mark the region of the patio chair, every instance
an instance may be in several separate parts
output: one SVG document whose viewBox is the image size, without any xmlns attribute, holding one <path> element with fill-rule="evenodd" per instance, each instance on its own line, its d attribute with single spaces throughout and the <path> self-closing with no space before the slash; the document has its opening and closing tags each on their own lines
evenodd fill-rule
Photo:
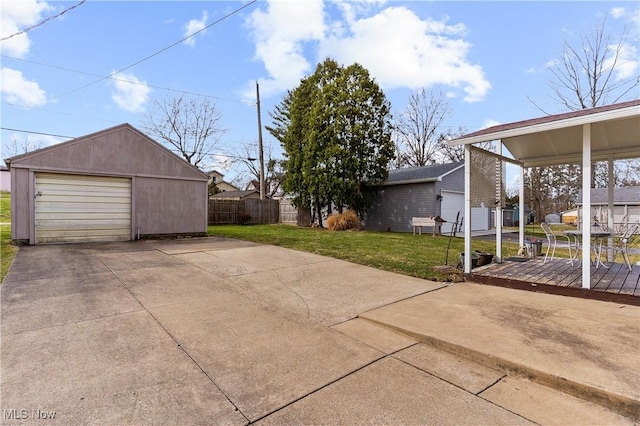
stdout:
<svg viewBox="0 0 640 426">
<path fill-rule="evenodd" d="M 621 220 L 618 224 L 614 224 L 614 235 L 624 235 L 626 232 L 629 226 L 628 219 L 628 215 L 624 215 Z"/>
<path fill-rule="evenodd" d="M 557 244 L 557 237 L 553 232 L 548 224 L 543 222 L 541 226 L 546 236 L 548 242 L 544 260 L 543 261 L 543 265 L 549 258 L 549 252 L 551 249 L 551 255 L 550 259 L 553 259 L 554 257 Z M 568 244 L 569 250 L 569 255 L 571 259 L 571 241 L 569 237 L 565 235 L 560 236 L 566 239 Z"/>
<path fill-rule="evenodd" d="M 632 246 L 633 242 L 638 236 L 640 227 L 640 223 L 636 223 L 638 224 L 629 225 L 625 233 L 617 238 L 614 244 L 613 251 L 613 257 L 615 260 L 615 257 L 618 252 L 622 253 L 624 261 L 625 261 L 630 272 L 632 270 L 632 266 L 629 258 L 628 251 L 629 247 Z"/>
</svg>

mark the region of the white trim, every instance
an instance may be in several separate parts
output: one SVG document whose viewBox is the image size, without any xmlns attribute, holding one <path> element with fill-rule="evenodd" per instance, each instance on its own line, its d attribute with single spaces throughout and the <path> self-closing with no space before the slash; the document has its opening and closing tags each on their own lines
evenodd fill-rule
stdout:
<svg viewBox="0 0 640 426">
<path fill-rule="evenodd" d="M 582 156 L 583 160 L 582 171 L 582 181 L 583 201 L 585 201 L 584 212 L 584 216 L 586 219 L 583 224 L 582 234 L 582 288 L 591 289 L 591 224 L 591 207 L 590 203 L 591 195 L 590 191 L 591 185 L 591 124 L 583 124 L 583 149 Z"/>
<path fill-rule="evenodd" d="M 486 133 L 478 136 L 464 137 L 447 141 L 448 146 L 455 146 L 463 144 L 470 144 L 490 141 L 520 136 L 547 131 L 579 126 L 599 122 L 633 117 L 640 114 L 640 106 L 634 105 L 629 107 L 597 113 L 581 115 L 577 117 L 565 118 L 543 123 L 536 124 L 499 131 Z"/>
<path fill-rule="evenodd" d="M 465 262 L 463 266 L 465 273 L 471 273 L 472 262 L 471 255 L 472 249 L 471 226 L 471 145 L 465 145 L 465 158 L 464 181 L 465 190 L 464 203 L 464 209 L 466 218 L 464 221 L 464 233 L 465 237 L 464 244 L 464 250 L 465 254 L 464 258 Z"/>
</svg>

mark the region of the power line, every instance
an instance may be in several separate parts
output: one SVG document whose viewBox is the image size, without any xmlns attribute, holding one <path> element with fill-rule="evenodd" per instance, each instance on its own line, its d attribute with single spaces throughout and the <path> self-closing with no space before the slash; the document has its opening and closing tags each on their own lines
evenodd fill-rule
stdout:
<svg viewBox="0 0 640 426">
<path fill-rule="evenodd" d="M 50 133 L 27 130 L 12 128 L 4 127 L 0 127 L 0 129 L 10 131 L 18 132 L 22 133 L 33 134 L 56 137 L 71 139 L 77 138 L 76 136 L 72 136 L 60 135 Z M 217 152 L 194 151 L 193 153 L 202 155 L 223 157 L 237 159 L 245 157 L 243 157 Z M 165 143 L 161 143 L 163 146 L 173 152 L 181 154 L 183 152 L 176 148 L 171 145 L 166 145 Z M 192 151 L 185 150 L 190 153 Z"/>
<path fill-rule="evenodd" d="M 112 73 L 108 76 L 104 77 L 85 85 L 58 95 L 53 97 L 56 98 L 78 91 L 98 83 L 117 74 L 129 69 L 147 60 L 152 58 L 165 51 L 175 46 L 217 24 L 255 3 L 258 0 L 252 0 L 252 1 L 233 11 L 224 16 L 201 29 L 164 48 L 163 48 L 152 54 L 130 65 Z"/>
<path fill-rule="evenodd" d="M 13 37 L 27 32 L 42 25 L 47 22 L 54 19 L 59 17 L 73 9 L 75 9 L 87 1 L 85 0 L 81 0 L 80 2 L 72 6 L 53 16 L 48 17 L 40 22 L 8 36 L 1 38 L 0 41 L 4 41 L 9 39 Z"/>
<path fill-rule="evenodd" d="M 59 66 L 15 57 L 7 55 L 0 55 L 1 57 L 22 62 L 69 72 L 92 76 L 101 78 L 101 80 L 108 79 L 116 81 L 126 82 L 132 84 L 145 86 L 156 89 L 196 96 L 232 102 L 248 104 L 245 101 L 237 99 L 233 99 L 182 90 L 153 85 L 142 82 L 137 82 L 115 77 L 113 75 L 105 76 L 98 74 Z"/>
<path fill-rule="evenodd" d="M 73 139 L 75 138 L 75 136 L 71 136 L 59 135 L 49 133 L 33 131 L 19 129 L 3 127 L 0 127 L 0 129 L 9 131 L 13 131 L 22 133 L 35 134 L 49 136 L 64 138 Z"/>
</svg>

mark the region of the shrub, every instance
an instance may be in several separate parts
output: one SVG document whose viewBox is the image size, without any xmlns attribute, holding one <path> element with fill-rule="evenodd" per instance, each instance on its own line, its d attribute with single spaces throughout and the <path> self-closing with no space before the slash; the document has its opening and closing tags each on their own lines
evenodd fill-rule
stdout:
<svg viewBox="0 0 640 426">
<path fill-rule="evenodd" d="M 238 214 L 238 221 L 241 225 L 245 225 L 249 223 L 251 220 L 251 215 L 247 213 L 242 212 Z"/>
<path fill-rule="evenodd" d="M 334 214 L 330 215 L 327 219 L 327 223 L 328 229 L 334 231 L 354 229 L 360 229 L 360 221 L 356 212 L 352 210 L 348 210 L 341 214 Z"/>
</svg>

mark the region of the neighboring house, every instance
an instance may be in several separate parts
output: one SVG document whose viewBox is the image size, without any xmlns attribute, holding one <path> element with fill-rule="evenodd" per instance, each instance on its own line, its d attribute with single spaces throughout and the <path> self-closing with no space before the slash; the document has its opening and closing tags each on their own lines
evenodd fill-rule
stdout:
<svg viewBox="0 0 640 426">
<path fill-rule="evenodd" d="M 12 208 L 11 239 L 17 244 L 131 240 L 140 238 L 170 236 L 207 236 L 207 175 L 129 124 L 123 124 L 85 136 L 7 159 L 11 175 Z"/>
<path fill-rule="evenodd" d="M 6 191 L 10 192 L 11 190 L 11 177 L 10 172 L 8 168 L 4 166 L 0 166 L 0 190 L 2 191 Z"/>
<path fill-rule="evenodd" d="M 247 190 L 245 191 L 236 190 L 232 191 L 228 191 L 215 194 L 209 197 L 209 199 L 216 200 L 238 200 L 255 199 L 259 199 L 260 195 L 259 191 L 255 190 Z"/>
<path fill-rule="evenodd" d="M 440 164 L 421 167 L 400 169 L 389 171 L 388 177 L 376 195 L 373 203 L 364 216 L 363 224 L 367 229 L 400 232 L 412 232 L 413 228 L 411 224 L 413 217 L 432 217 L 439 216 L 447 222 L 442 225 L 442 233 L 449 233 L 459 211 L 459 224 L 462 223 L 464 212 L 464 162 Z M 486 219 L 487 224 L 483 228 L 488 228 L 489 215 Z"/>
<path fill-rule="evenodd" d="M 250 181 L 246 188 L 246 190 L 253 190 L 260 191 L 260 184 L 259 180 L 255 180 L 255 179 Z"/>
<path fill-rule="evenodd" d="M 239 188 L 225 181 L 224 180 L 224 175 L 219 172 L 215 170 L 213 170 L 208 173 L 209 179 L 208 185 L 214 183 L 217 189 L 221 192 L 234 191 L 238 191 Z"/>
<path fill-rule="evenodd" d="M 265 187 L 265 196 L 275 199 L 280 199 L 284 197 L 284 193 L 280 185 L 280 181 L 271 180 Z M 260 191 L 260 181 L 255 179 L 250 181 L 248 185 L 246 186 L 246 190 L 255 190 Z M 283 176 L 279 175 L 280 179 Z"/>
<path fill-rule="evenodd" d="M 632 187 L 614 188 L 614 197 L 613 201 L 614 209 L 614 224 L 619 224 L 623 222 L 631 223 L 640 221 L 640 186 L 634 186 Z M 608 224 L 608 188 L 592 188 L 590 193 L 592 214 L 600 223 Z M 582 194 L 579 195 L 576 201 L 577 207 L 562 213 L 562 222 L 569 224 L 581 224 L 582 220 Z"/>
</svg>

